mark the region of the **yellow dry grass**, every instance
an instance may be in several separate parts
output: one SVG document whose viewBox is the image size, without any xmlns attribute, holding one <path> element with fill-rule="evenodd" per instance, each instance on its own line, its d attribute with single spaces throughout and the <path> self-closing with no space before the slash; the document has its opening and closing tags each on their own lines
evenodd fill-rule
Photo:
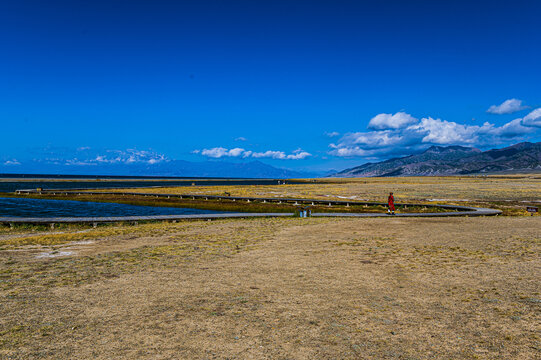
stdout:
<svg viewBox="0 0 541 360">
<path fill-rule="evenodd" d="M 136 235 L 142 235 L 150 233 L 157 234 L 162 234 L 166 231 L 170 231 L 173 228 L 180 228 L 185 225 L 181 223 L 173 225 L 168 225 L 164 223 L 148 223 L 137 226 L 124 224 L 118 225 L 111 224 L 107 225 L 101 225 L 96 228 L 89 229 L 82 226 L 74 227 L 70 230 L 54 231 L 47 232 L 43 231 L 28 233 L 22 233 L 20 229 L 11 236 L 6 236 L 3 240 L 0 234 L 0 248 L 24 246 L 25 245 L 37 245 L 41 246 L 58 245 L 75 241 L 82 241 L 95 238 L 111 237 L 129 234 Z M 9 230 L 4 227 L 4 234 Z"/>
<path fill-rule="evenodd" d="M 394 192 L 397 201 L 428 201 L 432 200 L 451 201 L 541 201 L 541 176 L 517 176 L 508 178 L 496 177 L 419 177 L 385 178 L 331 179 L 318 179 L 311 183 L 287 185 L 204 186 L 150 188 L 139 188 L 129 189 L 130 192 L 151 193 L 192 194 L 222 195 L 227 192 L 234 196 L 275 197 L 300 197 L 325 199 L 330 198 L 336 199 L 347 198 L 374 201 L 386 201 L 386 197 L 390 191 Z M 126 191 L 126 189 L 106 190 L 109 191 Z"/>
<path fill-rule="evenodd" d="M 307 359 L 393 359 L 492 359 L 497 358 L 536 359 L 540 353 L 541 290 L 540 283 L 541 217 L 492 217 L 488 218 L 428 219 L 318 219 L 314 218 L 250 219 L 112 226 L 85 230 L 84 241 L 45 245 L 20 245 L 0 251 L 0 358 L 90 358 L 271 359 L 284 358 Z M 44 252 L 68 255 L 49 258 L 35 258 Z M 2 234 L 0 242 L 10 235 Z"/>
<path fill-rule="evenodd" d="M 0 228 L 0 358 L 187 359 L 539 359 L 541 352 L 541 256 L 541 216 L 530 217 L 329 219 L 317 218 L 246 219 L 100 226 L 93 228 L 77 226 L 45 231 L 38 228 Z M 520 175 L 511 177 L 467 178 L 406 178 L 327 180 L 323 183 L 271 186 L 224 186 L 134 189 L 143 192 L 223 194 L 255 196 L 350 198 L 384 201 L 388 191 L 394 191 L 398 201 L 422 202 L 429 199 L 470 204 L 487 204 L 513 208 L 520 215 L 525 204 L 541 200 L 540 177 Z"/>
</svg>

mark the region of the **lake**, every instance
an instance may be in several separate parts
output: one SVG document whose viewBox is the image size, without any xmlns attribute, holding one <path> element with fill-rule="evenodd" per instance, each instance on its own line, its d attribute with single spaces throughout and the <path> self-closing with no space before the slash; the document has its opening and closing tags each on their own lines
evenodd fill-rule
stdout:
<svg viewBox="0 0 541 360">
<path fill-rule="evenodd" d="M 6 198 L 0 197 L 0 217 L 104 217 L 127 216 L 177 215 L 199 214 L 220 213 L 226 213 L 222 211 L 207 210 L 188 208 L 164 207 L 140 206 L 124 204 L 59 200 L 32 199 L 26 198 Z"/>
<path fill-rule="evenodd" d="M 108 177 L 75 176 L 27 175 L 0 175 L 0 193 L 11 193 L 18 189 L 34 189 L 38 188 L 49 189 L 91 189 L 149 187 L 190 186 L 195 185 L 200 186 L 223 185 L 273 185 L 284 182 L 284 180 L 272 179 L 222 179 L 213 178 L 171 179 Z M 139 206 L 123 204 L 109 203 L 19 198 L 10 198 L 0 197 L 0 216 L 13 217 L 103 217 L 126 216 L 176 215 L 193 214 L 224 213 L 220 211 L 186 208 Z M 285 180 L 290 184 L 302 182 L 297 181 Z"/>
</svg>

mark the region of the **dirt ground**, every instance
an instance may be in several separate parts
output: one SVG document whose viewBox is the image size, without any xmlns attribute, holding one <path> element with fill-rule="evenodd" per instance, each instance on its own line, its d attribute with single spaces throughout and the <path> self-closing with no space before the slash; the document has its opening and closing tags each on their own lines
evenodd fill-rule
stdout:
<svg viewBox="0 0 541 360">
<path fill-rule="evenodd" d="M 539 359 L 541 355 L 541 217 L 533 217 L 338 219 L 252 219 L 109 226 L 92 229 L 68 229 L 46 234 L 24 230 L 0 232 L 0 359 L 109 359 L 113 358 L 176 359 Z"/>
</svg>

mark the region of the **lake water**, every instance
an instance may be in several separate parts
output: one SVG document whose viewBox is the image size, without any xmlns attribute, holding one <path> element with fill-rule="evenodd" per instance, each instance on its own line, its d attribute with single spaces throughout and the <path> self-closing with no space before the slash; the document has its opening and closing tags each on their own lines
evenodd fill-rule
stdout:
<svg viewBox="0 0 541 360">
<path fill-rule="evenodd" d="M 200 186 L 223 185 L 273 185 L 284 182 L 284 180 L 272 179 L 214 179 L 209 178 L 179 179 L 161 179 L 157 180 L 148 178 L 101 177 L 99 182 L 96 177 L 88 176 L 17 175 L 6 175 L 0 174 L 0 193 L 11 193 L 18 189 L 76 189 L 154 187 L 173 186 L 190 186 L 195 185 Z M 219 211 L 185 208 L 138 206 L 124 204 L 57 200 L 50 200 L 19 198 L 10 198 L 0 197 L 0 216 L 15 217 L 100 217 L 133 216 L 171 215 L 194 214 L 223 213 Z M 288 184 L 299 183 L 294 181 L 286 180 Z M 21 182 L 21 178 L 29 179 Z M 189 194 L 189 188 L 185 191 Z"/>
<path fill-rule="evenodd" d="M 127 216 L 177 215 L 219 213 L 226 213 L 221 211 L 186 208 L 164 207 L 138 206 L 125 204 L 90 202 L 59 200 L 52 200 L 20 198 L 6 198 L 0 197 L 0 217 L 104 217 Z"/>
</svg>

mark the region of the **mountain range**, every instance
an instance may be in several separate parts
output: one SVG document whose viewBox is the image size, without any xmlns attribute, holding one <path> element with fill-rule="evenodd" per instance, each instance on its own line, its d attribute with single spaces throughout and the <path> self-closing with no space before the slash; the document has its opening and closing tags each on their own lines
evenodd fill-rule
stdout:
<svg viewBox="0 0 541 360">
<path fill-rule="evenodd" d="M 368 163 L 341 171 L 331 175 L 333 177 L 418 176 L 453 175 L 469 174 L 506 173 L 534 171 L 541 171 L 541 142 L 535 143 L 524 142 L 504 148 L 485 151 L 470 147 L 458 146 L 433 146 L 421 153 L 403 157 L 391 159 L 376 163 Z"/>
<path fill-rule="evenodd" d="M 253 178 L 307 178 L 323 176 L 335 177 L 420 176 L 453 175 L 524 172 L 541 171 L 541 142 L 535 143 L 524 142 L 508 147 L 483 151 L 472 147 L 456 146 L 433 146 L 420 153 L 375 163 L 369 163 L 336 172 L 318 173 L 304 172 L 275 167 L 259 161 L 243 162 L 210 161 L 196 162 L 181 160 L 168 160 L 154 163 L 144 162 L 117 162 L 95 163 L 83 165 L 72 165 L 66 162 L 49 162 L 37 160 L 8 165 L 0 163 L 0 173 L 37 174 L 103 175 L 138 176 L 205 177 Z"/>
<path fill-rule="evenodd" d="M 299 178 L 314 177 L 319 174 L 309 173 L 274 167 L 259 161 L 243 162 L 233 162 L 215 161 L 193 162 L 181 160 L 171 160 L 151 164 L 147 162 L 139 162 L 127 163 L 123 162 L 80 165 L 72 165 L 60 162 L 55 163 L 35 161 L 25 162 L 15 165 L 0 165 L 0 173 L 41 174 L 99 175 L 140 176 L 198 177 L 257 178 Z"/>
</svg>

